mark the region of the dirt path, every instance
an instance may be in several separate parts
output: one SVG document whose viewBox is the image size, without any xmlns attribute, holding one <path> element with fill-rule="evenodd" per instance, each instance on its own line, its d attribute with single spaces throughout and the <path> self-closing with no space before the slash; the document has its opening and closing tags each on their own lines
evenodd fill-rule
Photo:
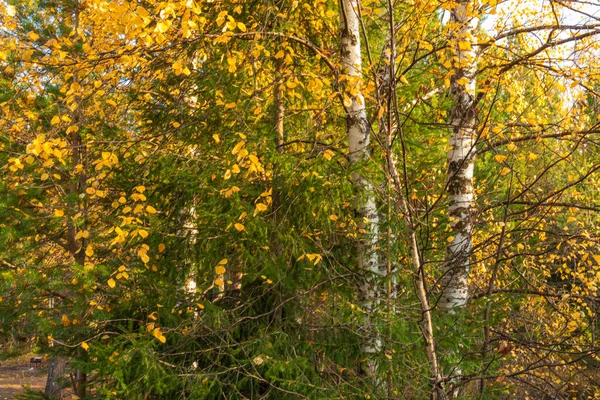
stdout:
<svg viewBox="0 0 600 400">
<path fill-rule="evenodd" d="M 24 392 L 24 387 L 27 387 L 32 390 L 43 390 L 45 386 L 47 372 L 45 368 L 40 368 L 31 370 L 28 366 L 4 366 L 0 364 L 0 400 L 13 399 L 15 395 Z"/>
</svg>

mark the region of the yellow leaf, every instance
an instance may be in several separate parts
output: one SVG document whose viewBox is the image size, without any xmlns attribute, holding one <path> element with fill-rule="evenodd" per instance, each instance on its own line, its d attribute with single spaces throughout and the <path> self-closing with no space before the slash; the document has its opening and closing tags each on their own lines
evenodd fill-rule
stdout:
<svg viewBox="0 0 600 400">
<path fill-rule="evenodd" d="M 305 254 L 306 258 L 308 258 L 310 262 L 311 260 L 315 266 L 317 264 L 322 260 L 322 256 L 319 254 L 314 253 L 316 254 Z"/>
<path fill-rule="evenodd" d="M 89 346 L 86 342 L 82 342 L 81 345 L 82 348 L 87 351 L 89 350 Z"/>
<path fill-rule="evenodd" d="M 511 172 L 511 169 L 507 167 L 505 167 L 501 170 L 500 175 L 503 176 L 504 176 Z"/>
<path fill-rule="evenodd" d="M 256 206 L 256 210 L 261 211 L 259 212 L 265 211 L 268 209 L 267 205 L 263 203 L 257 203 Z"/>
<path fill-rule="evenodd" d="M 459 41 L 458 44 L 459 50 L 464 51 L 473 49 L 472 48 L 470 42 L 466 41 Z"/>
<path fill-rule="evenodd" d="M 155 328 L 154 329 L 152 333 L 154 337 L 163 343 L 165 343 L 166 342 L 166 338 L 161 331 L 159 327 Z"/>
<path fill-rule="evenodd" d="M 352 105 L 352 98 L 345 93 L 344 94 L 344 106 L 349 107 L 353 106 Z"/>
<path fill-rule="evenodd" d="M 246 32 L 247 28 L 246 28 L 245 24 L 244 24 L 241 22 L 237 22 L 237 26 L 240 31 L 245 32 Z"/>
<path fill-rule="evenodd" d="M 228 263 L 228 259 L 224 258 L 225 259 L 220 260 L 218 264 L 219 265 L 226 265 Z"/>
<path fill-rule="evenodd" d="M 323 154 L 324 158 L 328 159 L 326 160 L 331 160 L 332 158 L 335 154 L 332 150 L 328 149 Z"/>
<path fill-rule="evenodd" d="M 213 134 L 212 136 L 215 142 L 218 144 L 220 143 L 220 138 L 218 134 Z"/>
<path fill-rule="evenodd" d="M 281 51 L 278 51 L 274 57 L 276 58 L 274 59 L 279 59 L 284 57 L 285 55 L 284 51 L 283 50 L 279 50 Z"/>
<path fill-rule="evenodd" d="M 43 173 L 40 177 L 41 180 L 44 181 L 48 179 L 49 177 L 50 176 L 46 173 Z"/>
<path fill-rule="evenodd" d="M 420 43 L 423 47 L 424 48 L 429 51 L 433 50 L 433 46 L 429 43 L 425 41 L 421 41 Z"/>
<path fill-rule="evenodd" d="M 225 273 L 226 272 L 226 268 L 220 265 L 219 264 L 216 268 L 215 266 L 215 272 L 217 275 L 221 275 Z"/>
<path fill-rule="evenodd" d="M 224 281 L 220 278 L 216 278 L 214 282 L 215 286 L 222 286 L 224 285 Z"/>
<path fill-rule="evenodd" d="M 60 116 L 54 116 L 51 121 L 52 126 L 53 125 L 56 125 L 60 123 L 61 121 L 59 117 Z"/>
<path fill-rule="evenodd" d="M 511 152 L 514 152 L 517 148 L 517 146 L 513 143 L 511 143 L 507 145 L 507 149 Z"/>
<path fill-rule="evenodd" d="M 234 224 L 235 229 L 238 231 L 244 231 L 245 228 L 243 224 L 239 223 L 235 223 L 237 224 Z"/>
<path fill-rule="evenodd" d="M 11 5 L 8 5 L 6 8 L 6 14 L 10 17 L 14 17 L 16 14 L 16 10 L 15 6 Z"/>
<path fill-rule="evenodd" d="M 159 253 L 163 252 L 166 248 L 165 244 L 164 243 L 160 243 L 158 246 L 158 249 Z"/>
<path fill-rule="evenodd" d="M 329 218 L 330 220 L 335 221 L 339 218 L 338 217 L 337 215 L 330 215 Z"/>
<path fill-rule="evenodd" d="M 107 282 L 107 283 L 110 288 L 114 288 L 116 285 L 116 281 L 114 279 L 110 278 Z"/>
<path fill-rule="evenodd" d="M 176 62 L 172 64 L 172 68 L 176 75 L 180 75 L 182 71 L 182 66 L 180 61 L 176 61 Z"/>
<path fill-rule="evenodd" d="M 35 32 L 34 31 L 30 31 L 27 35 L 27 37 L 33 41 L 34 41 L 38 40 L 40 36 Z"/>
<path fill-rule="evenodd" d="M 157 212 L 157 210 L 153 207 L 149 205 L 147 206 L 146 207 L 146 211 L 151 214 L 156 214 Z"/>
<path fill-rule="evenodd" d="M 178 122 L 172 122 L 172 126 L 175 128 L 178 128 L 182 125 Z"/>
<path fill-rule="evenodd" d="M 535 154 L 530 152 L 528 156 L 528 159 L 533 161 L 534 160 L 538 158 L 539 157 Z"/>
<path fill-rule="evenodd" d="M 158 23 L 156 27 L 157 30 L 162 33 L 166 32 L 170 27 L 171 26 L 171 22 L 167 20 L 166 20 Z"/>
<path fill-rule="evenodd" d="M 55 209 L 54 212 L 56 217 L 60 217 L 64 216 L 64 211 L 61 209 Z"/>
<path fill-rule="evenodd" d="M 134 188 L 134 189 L 140 193 L 143 193 L 145 190 L 146 189 L 145 186 L 141 185 L 139 185 Z"/>
<path fill-rule="evenodd" d="M 494 157 L 497 162 L 501 163 L 505 161 L 507 157 L 506 155 L 498 154 Z"/>
<path fill-rule="evenodd" d="M 242 141 L 241 141 L 237 143 L 232 150 L 232 155 L 236 155 L 242 148 L 246 144 Z"/>
<path fill-rule="evenodd" d="M 408 85 L 409 85 L 409 81 L 407 79 L 404 75 L 401 75 L 400 78 L 400 80 L 403 84 Z"/>
<path fill-rule="evenodd" d="M 146 230 L 140 229 L 139 228 L 138 233 L 142 238 L 146 238 L 148 236 L 148 232 Z"/>
<path fill-rule="evenodd" d="M 93 247 L 92 249 L 92 245 L 88 245 L 85 251 L 85 255 L 89 257 L 93 256 L 94 252 Z"/>
<path fill-rule="evenodd" d="M 454 240 L 454 236 L 451 236 L 447 238 L 447 241 L 450 243 Z"/>
</svg>

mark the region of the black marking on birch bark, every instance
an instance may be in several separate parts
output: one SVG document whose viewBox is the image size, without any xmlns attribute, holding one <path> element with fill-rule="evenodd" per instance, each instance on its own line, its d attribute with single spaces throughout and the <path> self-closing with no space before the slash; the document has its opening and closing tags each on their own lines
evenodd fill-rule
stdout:
<svg viewBox="0 0 600 400">
<path fill-rule="evenodd" d="M 346 49 L 346 46 L 342 46 L 342 48 L 340 52 L 342 58 L 347 58 L 349 56 L 350 52 L 350 51 Z"/>
<path fill-rule="evenodd" d="M 460 176 L 453 175 L 455 176 L 449 180 L 447 192 L 452 195 L 468 194 L 473 192 L 473 185 L 471 179 Z M 453 174 L 455 170 L 449 169 L 449 173 Z"/>
<path fill-rule="evenodd" d="M 468 233 L 469 229 L 467 228 L 471 225 L 471 221 L 465 221 L 459 220 L 459 221 L 452 224 L 451 222 L 451 225 L 454 230 L 459 233 Z M 470 217 L 466 217 L 469 218 L 470 220 Z"/>
<path fill-rule="evenodd" d="M 365 136 L 369 132 L 367 128 L 368 128 L 369 124 L 367 120 L 362 116 L 364 109 L 362 110 L 348 113 L 346 118 L 348 127 L 355 126 L 359 125 L 361 128 L 361 132 L 363 132 L 363 136 Z"/>
</svg>

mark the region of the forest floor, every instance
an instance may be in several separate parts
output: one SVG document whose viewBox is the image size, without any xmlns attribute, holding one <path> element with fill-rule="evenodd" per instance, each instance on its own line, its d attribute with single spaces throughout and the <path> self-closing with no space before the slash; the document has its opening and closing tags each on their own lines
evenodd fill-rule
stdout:
<svg viewBox="0 0 600 400">
<path fill-rule="evenodd" d="M 13 359 L 0 361 L 0 400 L 14 399 L 17 394 L 25 393 L 25 388 L 36 391 L 40 391 L 44 390 L 47 374 L 46 367 L 31 369 L 29 365 L 29 356 Z"/>
</svg>

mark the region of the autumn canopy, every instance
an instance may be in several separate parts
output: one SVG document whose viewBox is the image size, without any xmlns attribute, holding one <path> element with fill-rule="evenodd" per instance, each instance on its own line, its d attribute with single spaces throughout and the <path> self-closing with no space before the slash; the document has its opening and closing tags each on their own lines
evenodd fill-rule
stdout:
<svg viewBox="0 0 600 400">
<path fill-rule="evenodd" d="M 80 399 L 337 399 L 495 399 L 600 398 L 600 293 L 600 5 L 574 0 L 312 0 L 164 0 L 0 0 L 0 358 L 26 352 L 45 355 L 49 365 L 46 394 L 56 399 L 68 391 Z"/>
</svg>

